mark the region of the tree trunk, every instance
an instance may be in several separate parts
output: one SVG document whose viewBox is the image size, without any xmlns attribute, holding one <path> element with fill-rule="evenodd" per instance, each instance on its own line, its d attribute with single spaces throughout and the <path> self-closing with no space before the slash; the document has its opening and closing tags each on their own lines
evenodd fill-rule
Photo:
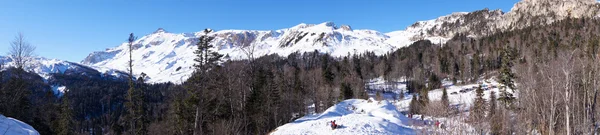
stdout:
<svg viewBox="0 0 600 135">
<path fill-rule="evenodd" d="M 565 105 L 565 113 L 566 129 L 567 135 L 569 135 L 571 134 L 570 129 L 570 111 L 571 111 L 569 106 L 570 100 L 570 69 L 563 69 L 563 72 L 565 76 L 565 82 L 566 80 L 565 89 L 565 95 L 564 99 Z"/>
<path fill-rule="evenodd" d="M 194 126 L 194 132 L 193 134 L 195 135 L 199 135 L 203 133 L 202 130 L 201 123 L 200 119 L 201 121 L 201 116 L 200 107 L 196 107 L 195 121 Z"/>
</svg>

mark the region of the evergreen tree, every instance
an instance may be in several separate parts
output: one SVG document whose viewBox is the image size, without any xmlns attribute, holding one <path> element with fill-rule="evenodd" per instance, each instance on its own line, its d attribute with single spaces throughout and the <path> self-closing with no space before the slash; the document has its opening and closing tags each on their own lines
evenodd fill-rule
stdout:
<svg viewBox="0 0 600 135">
<path fill-rule="evenodd" d="M 404 98 L 404 90 L 402 89 L 400 89 L 399 96 L 399 100 L 403 100 Z"/>
<path fill-rule="evenodd" d="M 128 113 L 127 120 L 129 126 L 129 130 L 131 134 L 140 135 L 147 134 L 147 123 L 145 120 L 144 99 L 144 95 L 142 90 L 135 88 L 135 83 L 133 79 L 134 78 L 133 73 L 133 61 L 132 57 L 133 47 L 133 42 L 137 39 L 132 32 L 128 37 L 129 57 L 128 65 L 129 77 L 128 76 L 129 84 L 129 88 L 127 92 L 127 100 L 126 105 Z"/>
<path fill-rule="evenodd" d="M 321 66 L 323 73 L 322 71 L 322 75 L 327 85 L 332 85 L 334 81 L 335 77 L 335 76 L 332 70 L 332 65 L 330 61 L 330 55 L 326 53 L 322 57 L 322 62 Z"/>
<path fill-rule="evenodd" d="M 498 110 L 496 101 L 496 99 L 497 101 L 495 92 L 492 91 L 490 94 L 490 101 L 489 110 L 488 114 L 489 124 L 491 127 L 491 134 L 495 134 L 494 135 L 503 133 L 502 132 L 502 128 L 503 126 L 501 118 L 499 115 L 496 115 L 496 111 Z"/>
<path fill-rule="evenodd" d="M 513 63 L 512 49 L 510 47 L 506 46 L 502 51 L 501 64 L 499 78 L 502 85 L 500 88 L 501 91 L 499 100 L 503 101 L 505 107 L 508 107 L 514 98 L 512 94 L 506 90 L 511 89 L 513 93 L 515 89 L 514 80 L 515 76 L 511 69 L 512 69 Z"/>
<path fill-rule="evenodd" d="M 348 83 L 342 83 L 342 90 L 343 94 L 342 94 L 344 98 L 343 97 L 344 101 L 346 99 L 352 99 L 354 97 L 354 93 L 352 89 Z"/>
<path fill-rule="evenodd" d="M 73 124 L 73 118 L 72 120 L 73 114 L 72 109 L 69 100 L 68 95 L 65 93 L 61 99 L 62 101 L 60 105 L 60 111 L 58 125 L 57 134 L 60 135 L 71 135 L 73 134 L 72 130 Z"/>
<path fill-rule="evenodd" d="M 419 114 L 420 112 L 420 104 L 415 93 L 414 95 L 413 93 L 411 101 L 409 105 L 409 112 L 412 114 Z"/>
<path fill-rule="evenodd" d="M 470 111 L 470 118 L 473 120 L 478 121 L 484 118 L 485 114 L 485 99 L 483 99 L 484 94 L 483 93 L 483 88 L 482 90 L 480 85 L 476 90 L 476 96 L 472 107 Z"/>
<path fill-rule="evenodd" d="M 423 89 L 420 91 L 418 101 L 420 108 L 424 108 L 428 105 L 430 100 L 429 99 L 428 95 L 429 91 L 430 90 L 426 88 L 424 89 Z"/>
<path fill-rule="evenodd" d="M 489 98 L 489 103 L 490 101 L 489 105 L 488 118 L 494 117 L 497 107 L 496 99 L 496 95 L 494 91 L 491 91 Z"/>
<path fill-rule="evenodd" d="M 208 70 L 218 66 L 218 62 L 220 61 L 223 56 L 223 55 L 213 50 L 214 46 L 210 43 L 216 38 L 208 35 L 213 30 L 207 29 L 204 30 L 204 35 L 200 37 L 200 41 L 197 44 L 197 50 L 194 51 L 194 54 L 196 54 L 196 58 L 193 60 L 197 63 L 193 65 L 195 66 L 196 72 L 203 73 L 208 71 Z"/>
<path fill-rule="evenodd" d="M 480 53 L 478 49 L 473 56 L 471 68 L 472 71 L 471 72 L 474 78 L 473 79 L 475 80 L 479 79 L 479 75 L 483 73 L 481 73 L 482 69 L 481 71 L 481 66 Z"/>
<path fill-rule="evenodd" d="M 207 29 L 204 30 L 204 35 L 201 36 L 197 44 L 197 48 L 194 52 L 196 55 L 194 67 L 195 67 L 195 71 L 186 84 L 186 88 L 190 95 L 186 100 L 187 105 L 193 105 L 194 110 L 195 110 L 193 134 L 197 135 L 200 134 L 205 134 L 204 126 L 209 117 L 208 111 L 210 106 L 209 104 L 211 100 L 217 97 L 211 97 L 208 93 L 214 88 L 209 86 L 211 80 L 210 78 L 211 76 L 209 71 L 214 68 L 219 67 L 219 62 L 223 56 L 217 52 L 213 50 L 214 46 L 210 43 L 214 40 L 214 37 L 207 35 L 213 30 Z"/>
<path fill-rule="evenodd" d="M 441 102 L 444 108 L 445 109 L 447 110 L 448 109 L 450 105 L 448 97 L 447 89 L 444 87 L 442 90 L 443 94 L 442 92 Z"/>
</svg>

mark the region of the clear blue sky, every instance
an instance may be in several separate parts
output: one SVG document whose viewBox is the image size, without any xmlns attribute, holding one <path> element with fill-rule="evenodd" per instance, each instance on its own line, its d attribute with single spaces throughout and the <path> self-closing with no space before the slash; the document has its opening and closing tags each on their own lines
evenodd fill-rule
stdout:
<svg viewBox="0 0 600 135">
<path fill-rule="evenodd" d="M 119 45 L 127 39 L 129 33 L 133 32 L 140 37 L 153 32 L 158 28 L 163 28 L 168 31 L 178 33 L 199 31 L 205 28 L 212 28 L 216 30 L 233 29 L 268 30 L 287 28 L 302 23 L 319 23 L 327 21 L 332 21 L 339 25 L 347 24 L 356 29 L 371 29 L 383 32 L 402 30 L 416 21 L 433 19 L 437 17 L 455 12 L 480 10 L 484 8 L 495 9 L 501 9 L 506 12 L 519 0 L 364 0 L 360 1 L 344 0 L 278 0 L 268 1 L 246 0 L 102 0 L 8 0 L 0 2 L 0 55 L 6 55 L 10 42 L 18 32 L 23 32 L 30 42 L 37 47 L 36 54 L 40 56 L 78 62 L 94 51 L 100 51 Z"/>
</svg>

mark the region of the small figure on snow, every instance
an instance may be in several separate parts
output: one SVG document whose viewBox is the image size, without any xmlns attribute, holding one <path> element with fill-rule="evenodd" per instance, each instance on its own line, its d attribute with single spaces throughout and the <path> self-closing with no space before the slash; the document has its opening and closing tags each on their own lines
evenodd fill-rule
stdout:
<svg viewBox="0 0 600 135">
<path fill-rule="evenodd" d="M 331 126 L 332 130 L 338 127 L 338 126 L 335 122 L 335 120 L 331 121 Z"/>
</svg>

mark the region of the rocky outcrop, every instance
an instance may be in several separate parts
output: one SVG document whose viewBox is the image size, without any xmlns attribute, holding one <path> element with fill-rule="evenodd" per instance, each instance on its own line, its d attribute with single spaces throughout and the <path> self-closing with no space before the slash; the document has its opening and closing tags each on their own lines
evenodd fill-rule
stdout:
<svg viewBox="0 0 600 135">
<path fill-rule="evenodd" d="M 414 24 L 405 30 L 417 34 L 410 38 L 413 40 L 425 39 L 428 37 L 433 37 L 450 38 L 457 33 L 465 34 L 474 37 L 478 37 L 487 35 L 502 31 L 519 29 L 534 25 L 546 25 L 556 21 L 566 19 L 567 17 L 578 18 L 593 18 L 600 14 L 600 8 L 598 3 L 594 0 L 524 0 L 515 4 L 511 11 L 505 13 L 500 10 L 493 10 L 485 9 L 467 13 L 463 12 L 455 13 L 432 20 L 426 21 L 421 21 Z"/>
</svg>

